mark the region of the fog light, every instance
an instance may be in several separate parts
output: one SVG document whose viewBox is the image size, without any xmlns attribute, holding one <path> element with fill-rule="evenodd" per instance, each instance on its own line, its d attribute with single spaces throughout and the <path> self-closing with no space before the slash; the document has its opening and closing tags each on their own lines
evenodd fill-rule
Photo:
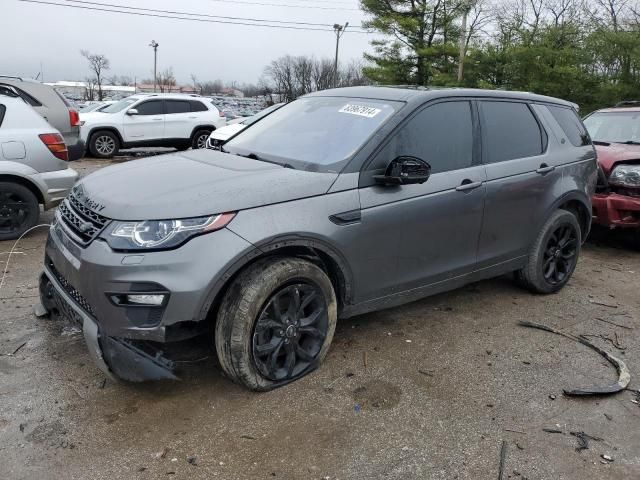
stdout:
<svg viewBox="0 0 640 480">
<path fill-rule="evenodd" d="M 161 306 L 164 302 L 166 296 L 163 294 L 127 294 L 125 297 L 128 304 L 143 305 Z"/>
</svg>

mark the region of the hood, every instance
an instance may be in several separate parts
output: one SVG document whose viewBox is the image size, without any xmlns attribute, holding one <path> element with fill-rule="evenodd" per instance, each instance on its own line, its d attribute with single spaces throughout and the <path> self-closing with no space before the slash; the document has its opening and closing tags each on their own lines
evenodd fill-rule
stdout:
<svg viewBox="0 0 640 480">
<path fill-rule="evenodd" d="M 97 112 L 93 111 L 95 112 L 89 112 L 85 113 L 79 112 L 80 120 L 86 122 L 90 122 L 96 119 L 104 119 L 105 115 L 109 115 L 107 113 L 101 112 Z"/>
<path fill-rule="evenodd" d="M 617 163 L 625 163 L 631 161 L 636 161 L 640 162 L 640 145 L 629 145 L 612 143 L 608 146 L 600 145 L 595 145 L 598 161 L 606 176 L 608 177 Z"/>
<path fill-rule="evenodd" d="M 337 178 L 338 174 L 309 172 L 285 168 L 277 165 L 205 149 L 140 159 L 105 168 L 86 177 L 80 182 L 87 200 L 100 214 L 112 219 L 123 220 L 156 220 L 195 217 L 235 211 L 325 194 Z"/>
<path fill-rule="evenodd" d="M 228 140 L 228 139 L 236 134 L 246 128 L 246 126 L 237 122 L 236 124 L 232 124 L 215 130 L 211 133 L 210 138 L 217 140 L 224 141 Z"/>
</svg>

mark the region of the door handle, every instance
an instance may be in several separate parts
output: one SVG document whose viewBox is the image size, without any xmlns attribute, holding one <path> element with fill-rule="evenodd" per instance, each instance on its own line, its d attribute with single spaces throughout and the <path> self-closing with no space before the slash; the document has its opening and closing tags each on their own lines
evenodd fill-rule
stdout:
<svg viewBox="0 0 640 480">
<path fill-rule="evenodd" d="M 540 165 L 540 166 L 536 171 L 536 173 L 543 175 L 544 175 L 551 172 L 555 170 L 556 166 L 549 166 L 545 163 L 544 163 Z"/>
<path fill-rule="evenodd" d="M 164 119 L 160 118 L 153 118 L 153 121 L 161 121 Z"/>
<path fill-rule="evenodd" d="M 462 191 L 462 192 L 474 190 L 482 185 L 482 182 L 473 182 L 468 179 L 464 179 L 460 186 L 456 187 L 456 191 Z"/>
<path fill-rule="evenodd" d="M 199 117 L 195 116 L 190 116 L 187 118 L 192 119 L 196 119 Z"/>
</svg>

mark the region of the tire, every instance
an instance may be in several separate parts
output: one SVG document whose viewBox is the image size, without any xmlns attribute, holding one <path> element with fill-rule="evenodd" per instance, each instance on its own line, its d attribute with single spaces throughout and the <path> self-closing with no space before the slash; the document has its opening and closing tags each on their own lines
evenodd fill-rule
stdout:
<svg viewBox="0 0 640 480">
<path fill-rule="evenodd" d="M 277 257 L 260 260 L 241 273 L 229 287 L 220 306 L 215 331 L 215 344 L 220 363 L 227 376 L 233 381 L 253 391 L 267 391 L 297 380 L 315 369 L 326 356 L 335 331 L 337 316 L 337 303 L 333 286 L 324 271 L 313 263 L 302 259 Z M 297 291 L 300 308 L 291 308 L 294 304 Z M 276 313 L 276 307 L 283 313 L 278 319 Z"/>
<path fill-rule="evenodd" d="M 96 132 L 92 135 L 89 144 L 89 150 L 92 155 L 97 158 L 103 158 L 101 159 L 111 158 L 117 154 L 120 148 L 120 142 L 117 135 L 110 131 L 105 130 Z"/>
<path fill-rule="evenodd" d="M 191 148 L 196 149 L 201 149 L 206 148 L 206 142 L 208 138 L 212 131 L 211 129 L 199 129 L 193 134 L 191 144 Z"/>
<path fill-rule="evenodd" d="M 557 210 L 552 214 L 543 227 L 533 244 L 529 252 L 526 265 L 523 269 L 516 272 L 516 278 L 521 285 L 534 293 L 547 294 L 554 293 L 562 289 L 570 279 L 576 267 L 582 245 L 581 230 L 578 220 L 574 214 L 565 210 Z"/>
<path fill-rule="evenodd" d="M 0 240 L 13 240 L 18 238 L 25 232 L 37 224 L 39 217 L 39 204 L 38 200 L 32 191 L 23 185 L 11 182 L 0 182 Z"/>
</svg>

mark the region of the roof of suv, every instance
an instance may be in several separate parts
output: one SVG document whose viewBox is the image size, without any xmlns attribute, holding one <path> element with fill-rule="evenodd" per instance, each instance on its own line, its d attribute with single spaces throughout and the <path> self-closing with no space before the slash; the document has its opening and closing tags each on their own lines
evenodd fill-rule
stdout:
<svg viewBox="0 0 640 480">
<path fill-rule="evenodd" d="M 451 88 L 401 87 L 375 86 L 368 86 L 364 87 L 350 87 L 326 90 L 312 93 L 306 96 L 320 96 L 353 97 L 409 102 L 425 100 L 442 97 L 456 97 L 461 96 L 472 97 L 505 98 L 517 99 L 547 103 L 555 103 L 575 108 L 575 105 L 570 102 L 556 98 L 525 92 L 498 90 Z"/>
</svg>

